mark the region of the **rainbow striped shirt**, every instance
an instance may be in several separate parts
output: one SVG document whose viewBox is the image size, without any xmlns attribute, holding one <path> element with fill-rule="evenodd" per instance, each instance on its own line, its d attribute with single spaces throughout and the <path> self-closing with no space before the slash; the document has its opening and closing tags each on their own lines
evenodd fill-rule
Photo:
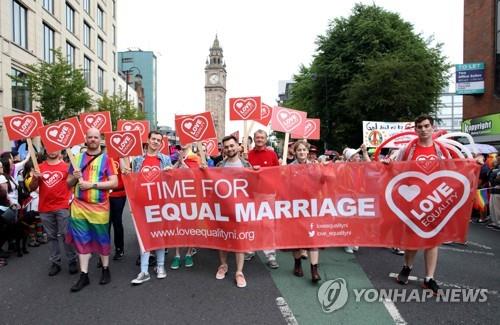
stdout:
<svg viewBox="0 0 500 325">
<path fill-rule="evenodd" d="M 85 168 L 82 175 L 82 179 L 89 182 L 94 183 L 100 182 L 108 180 L 109 176 L 118 174 L 112 160 L 106 153 L 103 153 L 91 162 L 90 165 Z M 109 190 L 92 189 L 86 190 L 80 190 L 79 186 L 75 185 L 74 192 L 75 198 L 90 203 L 100 203 L 108 201 Z M 88 161 L 94 157 L 84 153 L 80 153 L 74 157 L 76 164 L 81 169 L 86 165 Z M 73 168 L 70 164 L 69 173 L 73 174 Z"/>
</svg>

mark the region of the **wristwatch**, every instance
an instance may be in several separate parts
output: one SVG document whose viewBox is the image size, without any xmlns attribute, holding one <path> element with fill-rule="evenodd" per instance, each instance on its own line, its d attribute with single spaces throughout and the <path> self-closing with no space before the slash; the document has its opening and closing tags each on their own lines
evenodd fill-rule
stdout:
<svg viewBox="0 0 500 325">
<path fill-rule="evenodd" d="M 97 189 L 97 183 L 93 183 L 92 186 L 93 189 Z"/>
</svg>

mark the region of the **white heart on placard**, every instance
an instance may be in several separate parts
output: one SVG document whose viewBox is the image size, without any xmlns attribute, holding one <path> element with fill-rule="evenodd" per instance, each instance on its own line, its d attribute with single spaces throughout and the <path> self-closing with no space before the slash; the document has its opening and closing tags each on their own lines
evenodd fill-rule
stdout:
<svg viewBox="0 0 500 325">
<path fill-rule="evenodd" d="M 132 128 L 132 126 L 130 125 L 124 125 L 123 129 L 127 131 L 130 131 Z"/>
<path fill-rule="evenodd" d="M 115 134 L 111 135 L 111 145 L 120 155 L 124 157 L 128 156 L 134 147 L 136 143 L 136 140 L 132 133 L 125 133 L 123 134 Z"/>
<path fill-rule="evenodd" d="M 409 185 L 411 186 L 406 185 L 402 185 L 398 188 L 398 192 L 406 201 L 410 202 L 417 197 L 420 193 L 420 187 L 416 185 Z"/>
<path fill-rule="evenodd" d="M 280 111 L 279 116 L 281 119 L 286 119 L 289 115 L 289 114 L 285 112 L 281 112 Z"/>
<path fill-rule="evenodd" d="M 21 121 L 19 120 L 14 120 L 12 124 L 17 127 L 19 127 L 21 125 Z"/>
<path fill-rule="evenodd" d="M 86 121 L 89 125 L 92 124 L 93 120 L 94 122 L 94 117 L 88 117 L 87 116 Z"/>
<path fill-rule="evenodd" d="M 58 133 L 58 131 L 54 129 L 52 130 L 48 133 L 48 134 L 53 137 L 57 137 Z"/>
<path fill-rule="evenodd" d="M 191 130 L 193 124 L 191 123 L 193 122 L 186 122 L 183 124 L 184 128 L 185 128 L 189 130 Z"/>
<path fill-rule="evenodd" d="M 237 108 L 241 108 L 243 105 L 243 103 L 242 102 L 239 102 L 235 103 L 235 105 Z"/>
<path fill-rule="evenodd" d="M 119 144 L 121 141 L 121 139 L 116 137 L 114 139 L 113 137 L 113 141 L 115 144 Z"/>
</svg>

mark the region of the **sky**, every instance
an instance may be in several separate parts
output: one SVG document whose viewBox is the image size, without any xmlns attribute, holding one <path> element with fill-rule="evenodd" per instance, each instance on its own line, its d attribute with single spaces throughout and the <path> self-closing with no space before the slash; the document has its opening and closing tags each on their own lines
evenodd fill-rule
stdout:
<svg viewBox="0 0 500 325">
<path fill-rule="evenodd" d="M 154 51 L 157 55 L 158 125 L 174 126 L 174 114 L 193 114 L 203 112 L 205 108 L 204 74 L 205 62 L 216 33 L 223 51 L 227 73 L 226 111 L 229 97 L 261 96 L 263 102 L 274 106 L 278 97 L 278 81 L 291 79 L 302 64 L 309 65 L 315 53 L 317 36 L 325 34 L 330 21 L 337 17 L 347 17 L 356 3 L 375 4 L 387 10 L 399 13 L 404 20 L 413 24 L 415 32 L 422 34 L 425 39 L 431 36 L 438 42 L 444 43 L 443 52 L 451 64 L 462 63 L 463 53 L 463 0 L 421 0 L 417 1 L 397 0 L 356 1 L 344 0 L 255 0 L 249 1 L 227 0 L 194 0 L 174 1 L 152 0 L 118 0 L 117 5 L 117 24 L 118 50 L 135 49 Z M 226 112 L 226 134 L 236 130 L 239 124 L 228 124 L 228 116 Z"/>
</svg>

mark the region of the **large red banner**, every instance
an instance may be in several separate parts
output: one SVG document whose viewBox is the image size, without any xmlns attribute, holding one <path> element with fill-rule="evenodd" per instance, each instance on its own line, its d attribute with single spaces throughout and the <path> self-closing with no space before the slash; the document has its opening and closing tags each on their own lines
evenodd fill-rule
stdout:
<svg viewBox="0 0 500 325">
<path fill-rule="evenodd" d="M 123 178 L 141 244 L 146 251 L 162 247 L 203 247 L 242 252 L 273 248 L 279 249 L 336 246 L 372 246 L 414 249 L 435 246 L 445 241 L 465 242 L 469 220 L 480 167 L 475 162 L 462 160 L 437 161 L 438 167 L 431 173 L 418 162 L 396 162 L 386 165 L 378 162 L 358 163 L 292 165 L 266 168 L 256 171 L 240 168 L 182 169 L 153 173 L 126 174 Z"/>
<path fill-rule="evenodd" d="M 7 116 L 3 117 L 4 122 L 7 132 L 8 136 L 11 141 L 29 138 L 36 137 L 39 133 L 39 128 L 43 127 L 42 118 L 40 112 L 34 112 L 27 114 L 22 114 Z"/>
</svg>

